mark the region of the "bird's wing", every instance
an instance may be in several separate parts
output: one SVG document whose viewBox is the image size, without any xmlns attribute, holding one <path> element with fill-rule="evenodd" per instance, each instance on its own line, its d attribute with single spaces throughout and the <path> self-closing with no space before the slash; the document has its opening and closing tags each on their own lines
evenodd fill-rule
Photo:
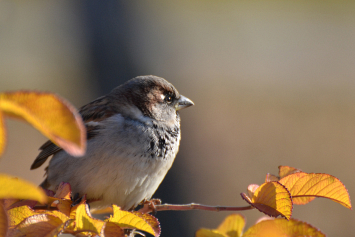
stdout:
<svg viewBox="0 0 355 237">
<path fill-rule="evenodd" d="M 100 125 L 94 122 L 99 122 L 115 114 L 116 112 L 109 102 L 106 96 L 104 96 L 97 99 L 82 107 L 79 111 L 81 115 L 86 126 L 87 134 L 87 140 L 91 139 L 97 135 L 97 131 L 100 129 Z M 49 140 L 39 148 L 41 150 L 39 154 L 31 166 L 31 170 L 40 167 L 50 156 L 55 154 L 63 149 L 53 143 L 53 142 Z"/>
</svg>

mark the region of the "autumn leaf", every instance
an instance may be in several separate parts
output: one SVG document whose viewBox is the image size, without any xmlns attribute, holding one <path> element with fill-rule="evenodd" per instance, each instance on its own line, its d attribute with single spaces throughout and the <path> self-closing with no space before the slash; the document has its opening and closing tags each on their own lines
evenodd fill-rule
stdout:
<svg viewBox="0 0 355 237">
<path fill-rule="evenodd" d="M 243 229 L 245 225 L 245 220 L 243 216 L 239 214 L 232 214 L 228 216 L 227 216 L 217 229 L 218 230 L 222 233 L 226 234 L 229 237 L 237 237 L 241 236 Z"/>
<path fill-rule="evenodd" d="M 123 228 L 136 229 L 140 230 L 145 231 L 157 237 L 160 235 L 160 225 L 157 219 L 154 217 L 148 214 L 144 214 L 137 212 L 130 212 L 121 210 L 118 206 L 114 205 L 113 206 L 113 216 L 112 216 L 106 221 L 116 223 L 119 227 Z"/>
<path fill-rule="evenodd" d="M 106 222 L 106 225 L 104 231 L 104 236 L 107 237 L 125 237 L 123 229 L 118 226 L 118 225 L 112 222 Z"/>
<path fill-rule="evenodd" d="M 335 177 L 328 174 L 310 173 L 299 172 L 287 176 L 278 181 L 282 184 L 290 191 L 294 204 L 305 204 L 311 201 L 316 197 L 320 197 L 327 198 L 339 203 L 347 208 L 351 209 L 351 204 L 349 195 L 347 190 L 341 181 Z"/>
<path fill-rule="evenodd" d="M 218 230 L 214 230 L 203 228 L 200 229 L 196 232 L 195 237 L 228 237 L 228 236 L 224 234 L 219 232 Z"/>
<path fill-rule="evenodd" d="M 21 207 L 16 207 L 9 210 L 8 209 L 9 225 L 10 227 L 14 227 L 21 223 L 22 221 L 31 216 L 36 214 L 30 207 L 26 206 L 19 206 Z"/>
<path fill-rule="evenodd" d="M 61 212 L 68 216 L 70 216 L 70 214 L 72 210 L 72 205 L 73 201 L 71 199 L 71 187 L 69 183 L 65 183 L 64 182 L 60 183 L 55 194 L 52 195 L 54 196 L 48 196 L 48 203 L 51 207 L 55 207 Z M 75 213 L 72 217 L 73 218 L 75 217 Z M 83 204 L 86 201 L 84 200 Z M 49 190 L 44 190 L 47 191 Z"/>
<path fill-rule="evenodd" d="M 86 232 L 88 231 L 93 232 L 97 234 L 101 234 L 105 225 L 104 221 L 92 218 L 90 214 L 89 215 L 88 205 L 86 204 L 81 204 L 77 206 L 75 218 L 76 225 L 74 230 L 77 232 L 81 232 L 85 231 Z"/>
<path fill-rule="evenodd" d="M 62 228 L 63 224 L 60 218 L 47 214 L 36 214 L 38 215 L 33 215 L 29 217 L 24 220 L 13 229 L 10 230 L 10 236 L 17 237 L 23 236 L 30 237 L 34 237 L 41 236 L 48 237 L 57 236 L 60 232 Z"/>
<path fill-rule="evenodd" d="M 205 229 L 203 228 L 197 231 L 195 237 L 240 237 L 242 234 L 243 229 L 245 225 L 245 220 L 243 216 L 239 214 L 232 214 L 228 216 L 227 216 L 223 222 L 221 223 L 217 229 L 209 230 L 211 229 Z"/>
<path fill-rule="evenodd" d="M 276 175 L 270 174 L 268 173 L 266 176 L 265 182 L 279 181 L 282 178 L 288 175 L 299 172 L 303 172 L 299 169 L 298 169 L 288 166 L 279 166 L 279 176 L 274 176 Z"/>
<path fill-rule="evenodd" d="M 69 183 L 61 182 L 58 187 L 54 196 L 56 198 L 60 198 L 70 200 L 71 198 L 71 196 L 72 192 L 71 187 Z"/>
<path fill-rule="evenodd" d="M 4 207 L 3 202 L 0 202 L 0 237 L 5 237 L 7 233 L 8 227 L 8 217 L 6 211 Z"/>
<path fill-rule="evenodd" d="M 326 236 L 324 234 L 316 228 L 312 226 L 307 223 L 303 222 L 293 219 L 288 220 L 282 219 L 275 219 L 273 220 L 268 220 L 262 221 L 249 228 L 243 235 L 243 237 L 256 237 L 254 236 L 263 237 L 271 237 L 300 236 L 324 237 Z"/>
<path fill-rule="evenodd" d="M 289 175 L 296 173 L 302 172 L 301 170 L 293 167 L 287 166 L 280 166 L 278 167 L 279 169 L 279 175 L 280 179 L 281 179 Z"/>
<path fill-rule="evenodd" d="M 3 119 L 3 115 L 25 120 L 41 132 L 56 144 L 73 156 L 81 156 L 85 153 L 86 145 L 86 132 L 80 115 L 77 111 L 70 103 L 56 95 L 51 93 L 24 91 L 19 91 L 15 92 L 0 93 L 0 154 L 4 150 L 5 142 L 5 129 Z"/>
<path fill-rule="evenodd" d="M 0 199 L 12 198 L 17 199 L 27 199 L 39 201 L 41 203 L 46 203 L 47 199 L 47 197 L 43 191 L 42 189 L 31 183 L 25 180 L 24 180 L 17 178 L 12 177 L 8 175 L 2 174 L 0 174 L 0 187 L 1 185 L 0 194 Z"/>
<path fill-rule="evenodd" d="M 286 219 L 290 219 L 292 212 L 292 201 L 291 196 L 287 189 L 281 184 L 277 182 L 268 182 L 263 184 L 256 189 L 254 184 L 250 190 L 248 187 L 248 191 L 253 195 L 242 193 L 241 195 L 243 199 L 256 208 L 260 211 L 270 216 L 276 217 L 280 215 L 286 218 Z"/>
</svg>

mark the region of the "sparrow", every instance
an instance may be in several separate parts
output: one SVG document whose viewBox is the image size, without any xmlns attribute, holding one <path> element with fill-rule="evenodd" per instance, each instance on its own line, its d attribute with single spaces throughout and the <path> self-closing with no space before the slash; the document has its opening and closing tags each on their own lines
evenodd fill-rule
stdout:
<svg viewBox="0 0 355 237">
<path fill-rule="evenodd" d="M 181 137 L 180 128 L 180 119 L 179 110 L 194 105 L 192 101 L 179 93 L 174 86 L 164 79 L 156 76 L 149 75 L 136 77 L 117 87 L 108 94 L 98 98 L 83 107 L 79 110 L 87 129 L 87 147 L 86 154 L 81 157 L 73 157 L 49 140 L 40 147 L 40 152 L 30 169 L 39 168 L 51 155 L 52 157 L 46 170 L 46 177 L 40 186 L 45 189 L 54 191 L 62 181 L 70 183 L 73 194 L 86 195 L 87 200 L 96 200 L 90 204 L 91 208 L 97 209 L 104 208 L 113 204 L 120 206 L 124 210 L 129 210 L 137 206 L 143 201 L 147 201 L 151 198 L 171 167 L 178 152 Z"/>
</svg>

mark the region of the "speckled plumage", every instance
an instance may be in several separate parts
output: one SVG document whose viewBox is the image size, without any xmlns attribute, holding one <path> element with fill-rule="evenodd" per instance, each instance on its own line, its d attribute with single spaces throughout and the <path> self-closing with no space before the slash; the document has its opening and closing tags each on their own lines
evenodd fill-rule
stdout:
<svg viewBox="0 0 355 237">
<path fill-rule="evenodd" d="M 87 195 L 87 199 L 99 200 L 91 203 L 91 207 L 100 208 L 116 204 L 127 210 L 138 205 L 142 200 L 149 200 L 156 190 L 170 168 L 179 149 L 180 135 L 180 117 L 177 110 L 193 105 L 192 101 L 180 95 L 170 83 L 161 78 L 153 76 L 142 76 L 133 79 L 115 89 L 107 95 L 99 98 L 81 108 L 80 112 L 87 127 L 88 133 L 88 141 L 86 155 L 75 159 L 49 141 L 41 147 L 41 152 L 36 159 L 31 168 L 36 168 L 43 164 L 48 157 L 53 154 L 47 170 L 47 178 L 40 186 L 54 191 L 60 182 L 70 182 L 74 194 Z"/>
</svg>

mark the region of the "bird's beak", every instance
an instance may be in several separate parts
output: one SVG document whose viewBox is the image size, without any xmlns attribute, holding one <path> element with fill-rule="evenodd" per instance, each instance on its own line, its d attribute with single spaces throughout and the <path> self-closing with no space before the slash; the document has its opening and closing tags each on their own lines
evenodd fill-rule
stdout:
<svg viewBox="0 0 355 237">
<path fill-rule="evenodd" d="M 191 106 L 195 104 L 189 99 L 181 95 L 180 96 L 180 97 L 177 103 L 176 104 L 176 110 L 180 110 Z"/>
</svg>

